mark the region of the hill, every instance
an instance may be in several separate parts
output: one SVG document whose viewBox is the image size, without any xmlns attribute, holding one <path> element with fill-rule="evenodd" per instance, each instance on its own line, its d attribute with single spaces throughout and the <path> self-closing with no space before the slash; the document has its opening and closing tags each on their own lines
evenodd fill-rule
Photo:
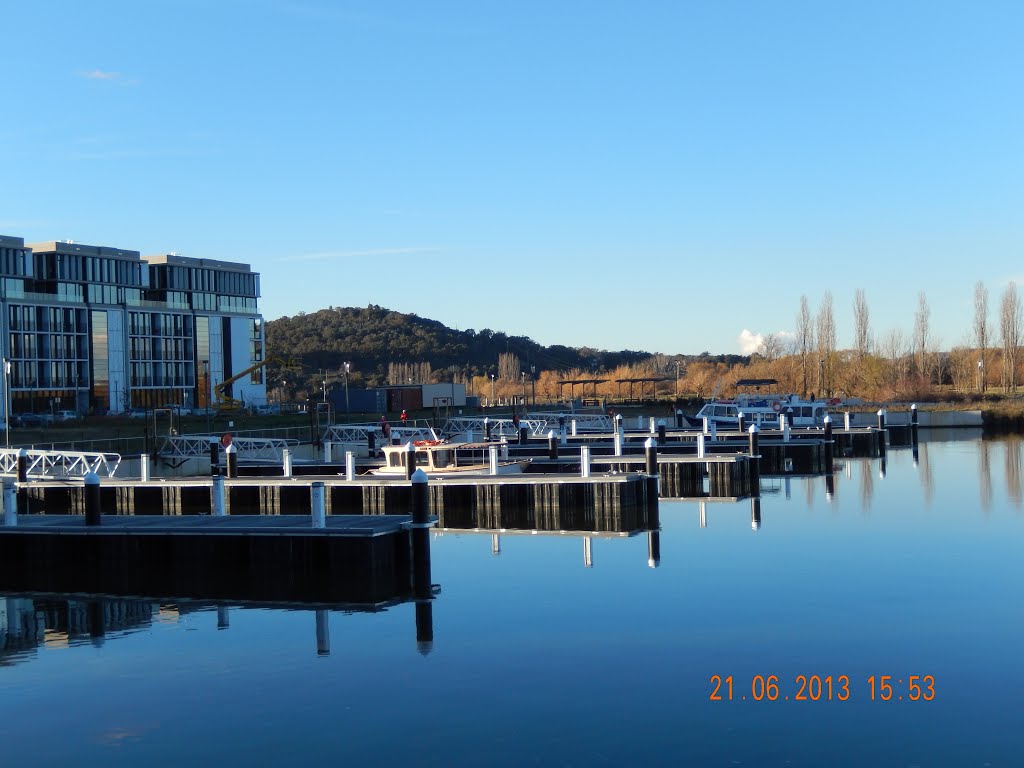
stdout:
<svg viewBox="0 0 1024 768">
<path fill-rule="evenodd" d="M 422 375 L 416 379 L 451 380 L 444 375 L 454 366 L 460 377 L 500 375 L 501 358 L 514 356 L 523 369 L 570 371 L 609 371 L 624 365 L 634 365 L 652 357 L 652 352 L 631 350 L 609 351 L 585 347 L 575 348 L 561 345 L 543 346 L 526 337 L 509 335 L 489 329 L 457 331 L 436 321 L 394 311 L 375 305 L 366 308 L 332 307 L 312 313 L 280 318 L 266 322 L 267 355 L 297 360 L 306 371 L 341 371 L 345 362 L 351 363 L 352 379 L 372 387 L 386 383 L 390 369 L 395 365 L 419 366 L 418 371 L 441 371 L 441 375 Z M 700 358 L 725 362 L 745 361 L 743 357 L 728 355 L 715 358 L 704 353 Z M 268 378 L 272 383 L 280 373 L 271 365 Z M 696 357 L 677 355 L 671 359 L 684 363 Z"/>
</svg>

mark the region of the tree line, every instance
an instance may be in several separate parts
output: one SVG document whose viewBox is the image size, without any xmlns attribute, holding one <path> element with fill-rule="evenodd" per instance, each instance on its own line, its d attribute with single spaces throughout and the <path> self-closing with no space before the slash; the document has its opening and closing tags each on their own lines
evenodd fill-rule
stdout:
<svg viewBox="0 0 1024 768">
<path fill-rule="evenodd" d="M 983 394 L 994 387 L 1011 394 L 1017 390 L 1024 311 L 1015 282 L 1004 286 L 993 322 L 987 286 L 980 281 L 974 287 L 974 315 L 971 329 L 960 342 L 946 351 L 931 329 L 931 310 L 925 292 L 920 292 L 910 332 L 894 327 L 879 334 L 873 327 L 866 291 L 857 288 L 850 309 L 852 347 L 838 348 L 836 313 L 831 292 L 826 291 L 814 311 L 806 295 L 801 295 L 793 333 L 766 334 L 753 355 L 672 355 L 631 350 L 609 351 L 587 347 L 543 346 L 526 337 L 488 330 L 454 330 L 439 322 L 370 305 L 364 309 L 336 307 L 266 322 L 267 354 L 298 362 L 306 375 L 268 365 L 268 395 L 285 399 L 307 397 L 323 384 L 377 387 L 392 384 L 456 382 L 466 384 L 467 393 L 482 400 L 520 398 L 549 403 L 572 394 L 614 400 L 630 396 L 671 400 L 733 394 L 738 379 L 776 378 L 779 390 L 823 397 L 858 397 L 870 400 L 929 400 L 950 392 Z M 569 385 L 564 382 L 591 380 L 587 385 Z"/>
</svg>

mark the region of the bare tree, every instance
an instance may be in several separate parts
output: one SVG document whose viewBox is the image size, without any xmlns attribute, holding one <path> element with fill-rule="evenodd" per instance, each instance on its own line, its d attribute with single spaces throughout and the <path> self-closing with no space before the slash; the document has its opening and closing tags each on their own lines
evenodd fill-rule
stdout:
<svg viewBox="0 0 1024 768">
<path fill-rule="evenodd" d="M 1016 388 L 1016 368 L 1024 320 L 1024 313 L 1015 282 L 1011 281 L 1005 290 L 1001 301 L 1000 314 L 1000 330 L 1002 338 L 1003 358 L 1003 372 L 1004 386 L 1012 393 Z"/>
<path fill-rule="evenodd" d="M 969 391 L 976 385 L 974 356 L 972 351 L 967 345 L 958 345 L 951 349 L 948 356 L 950 376 L 955 390 L 963 392 Z"/>
<path fill-rule="evenodd" d="M 907 353 L 905 338 L 902 331 L 898 329 L 891 329 L 881 344 L 881 351 L 889 366 L 889 384 L 896 388 L 902 384 L 905 374 L 904 360 Z"/>
<path fill-rule="evenodd" d="M 808 301 L 806 295 L 800 295 L 800 310 L 797 316 L 796 338 L 795 343 L 796 352 L 799 357 L 802 376 L 802 395 L 806 397 L 808 390 L 808 386 L 810 355 L 814 345 L 814 331 Z"/>
<path fill-rule="evenodd" d="M 769 333 L 763 337 L 755 353 L 763 358 L 766 362 L 772 362 L 781 356 L 784 351 L 784 346 L 782 338 L 779 334 Z"/>
<path fill-rule="evenodd" d="M 862 362 L 864 357 L 869 353 L 871 344 L 870 333 L 869 311 L 864 290 L 858 288 L 855 293 L 854 304 L 855 338 L 855 346 L 858 362 Z"/>
<path fill-rule="evenodd" d="M 502 381 L 519 381 L 521 372 L 519 357 L 513 353 L 500 353 L 498 363 L 498 378 Z"/>
<path fill-rule="evenodd" d="M 816 325 L 817 337 L 817 349 L 819 361 L 819 391 L 825 394 L 830 394 L 831 387 L 833 356 L 836 346 L 836 334 L 831 291 L 826 291 L 824 295 L 818 312 Z"/>
<path fill-rule="evenodd" d="M 915 314 L 915 320 L 913 338 L 913 352 L 918 373 L 925 381 L 929 381 L 928 351 L 930 311 L 926 295 L 922 290 L 919 294 L 918 308 Z"/>
<path fill-rule="evenodd" d="M 980 280 L 975 286 L 974 301 L 975 310 L 974 321 L 974 340 L 979 352 L 979 379 L 978 386 L 983 394 L 986 387 L 984 372 L 988 369 L 987 351 L 991 341 L 989 337 L 988 318 L 988 290 Z"/>
</svg>

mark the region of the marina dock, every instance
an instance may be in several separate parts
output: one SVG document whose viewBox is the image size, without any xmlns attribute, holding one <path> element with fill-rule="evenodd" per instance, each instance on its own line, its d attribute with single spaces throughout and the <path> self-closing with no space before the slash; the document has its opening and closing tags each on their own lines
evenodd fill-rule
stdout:
<svg viewBox="0 0 1024 768">
<path fill-rule="evenodd" d="M 197 515 L 173 518 L 144 515 L 103 515 L 99 525 L 88 526 L 84 515 L 21 515 L 15 526 L 0 527 L 0 590 L 158 595 L 220 599 L 294 600 L 298 594 L 308 601 L 375 603 L 413 595 L 414 558 L 411 522 L 409 516 L 331 516 L 323 529 L 314 528 L 309 515 L 212 517 Z"/>
</svg>

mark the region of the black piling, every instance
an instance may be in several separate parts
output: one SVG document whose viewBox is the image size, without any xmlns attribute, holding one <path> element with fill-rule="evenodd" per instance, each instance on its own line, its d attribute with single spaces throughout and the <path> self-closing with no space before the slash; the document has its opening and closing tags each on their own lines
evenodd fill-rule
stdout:
<svg viewBox="0 0 1024 768">
<path fill-rule="evenodd" d="M 528 441 L 528 428 L 524 426 L 519 426 L 519 436 L 518 441 L 520 445 L 526 445 Z"/>
<path fill-rule="evenodd" d="M 28 498 L 27 480 L 28 474 L 28 458 L 26 450 L 23 448 L 19 450 L 17 460 L 17 505 L 16 503 L 17 514 L 25 514 L 29 513 Z"/>
<path fill-rule="evenodd" d="M 659 475 L 658 467 L 657 450 L 656 442 L 652 439 L 648 439 L 645 444 L 645 448 L 646 474 L 651 477 Z"/>
<path fill-rule="evenodd" d="M 238 474 L 237 461 L 237 449 L 233 444 L 229 444 L 225 450 L 226 458 L 227 478 L 237 478 Z"/>
<path fill-rule="evenodd" d="M 84 478 L 84 492 L 85 524 L 88 526 L 99 526 L 101 523 L 101 492 L 99 476 L 93 472 L 88 472 Z"/>
<path fill-rule="evenodd" d="M 548 458 L 556 461 L 558 457 L 558 442 L 555 434 L 553 430 L 550 430 L 548 434 Z"/>
<path fill-rule="evenodd" d="M 675 419 L 676 429 L 682 429 L 684 425 L 683 424 L 683 413 L 681 409 L 677 409 L 675 412 Z"/>
<path fill-rule="evenodd" d="M 742 433 L 746 430 L 745 419 L 745 415 L 742 411 L 738 413 L 738 431 Z"/>
<path fill-rule="evenodd" d="M 484 433 L 486 442 L 491 440 L 491 425 L 489 417 L 484 417 Z"/>
<path fill-rule="evenodd" d="M 761 527 L 761 500 L 759 496 L 753 496 L 751 499 L 751 526 L 753 531 L 758 531 Z"/>
<path fill-rule="evenodd" d="M 375 433 L 372 431 L 367 431 L 366 434 L 368 450 L 368 455 L 372 457 L 376 456 L 376 444 Z"/>
<path fill-rule="evenodd" d="M 917 409 L 916 403 L 911 405 L 911 440 L 912 446 L 916 447 L 918 442 L 918 409 Z"/>
<path fill-rule="evenodd" d="M 418 471 L 411 478 L 411 500 L 413 577 L 413 593 L 416 600 L 427 600 L 431 598 L 431 569 L 429 531 L 432 524 L 429 519 L 429 487 L 426 472 Z"/>
<path fill-rule="evenodd" d="M 880 409 L 877 413 L 878 435 L 878 450 L 880 456 L 884 456 L 886 449 L 886 441 L 885 413 L 884 409 Z"/>
<path fill-rule="evenodd" d="M 659 446 L 664 446 L 666 443 L 666 426 L 663 421 L 658 423 L 657 430 L 657 441 Z"/>
<path fill-rule="evenodd" d="M 406 480 L 412 480 L 416 467 L 415 448 L 411 441 L 406 443 L 405 458 Z"/>
<path fill-rule="evenodd" d="M 211 476 L 219 474 L 220 450 L 220 443 L 215 439 L 211 439 L 209 445 L 211 472 Z"/>
</svg>

